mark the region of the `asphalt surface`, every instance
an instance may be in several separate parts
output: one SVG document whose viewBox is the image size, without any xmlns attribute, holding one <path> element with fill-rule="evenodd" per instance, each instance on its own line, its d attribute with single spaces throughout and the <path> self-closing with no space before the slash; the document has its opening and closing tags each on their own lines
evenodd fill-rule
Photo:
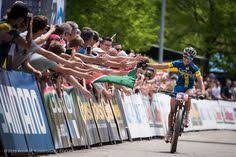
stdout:
<svg viewBox="0 0 236 157">
<path fill-rule="evenodd" d="M 236 131 L 203 131 L 201 132 L 195 132 L 185 133 L 180 137 L 177 150 L 177 153 L 173 154 L 169 153 L 170 148 L 170 144 L 166 144 L 163 139 L 141 140 L 143 141 L 125 142 L 120 144 L 112 145 L 107 145 L 100 147 L 92 147 L 92 149 L 87 149 L 79 150 L 71 152 L 67 152 L 43 156 L 46 157 L 236 157 Z"/>
</svg>

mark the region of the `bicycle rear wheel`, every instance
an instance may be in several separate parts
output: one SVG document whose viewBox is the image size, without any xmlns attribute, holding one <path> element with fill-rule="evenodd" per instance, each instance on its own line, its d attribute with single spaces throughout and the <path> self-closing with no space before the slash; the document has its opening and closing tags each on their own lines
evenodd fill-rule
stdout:
<svg viewBox="0 0 236 157">
<path fill-rule="evenodd" d="M 181 127 L 182 123 L 183 113 L 184 112 L 183 109 L 179 109 L 177 112 L 177 116 L 176 117 L 174 126 L 174 130 L 171 141 L 171 147 L 170 151 L 171 153 L 175 153 L 177 148 L 178 138 L 181 132 Z"/>
</svg>

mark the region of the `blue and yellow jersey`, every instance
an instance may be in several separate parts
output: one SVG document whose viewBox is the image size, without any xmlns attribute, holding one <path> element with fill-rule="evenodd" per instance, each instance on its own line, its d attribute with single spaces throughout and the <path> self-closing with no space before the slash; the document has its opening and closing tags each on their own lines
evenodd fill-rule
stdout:
<svg viewBox="0 0 236 157">
<path fill-rule="evenodd" d="M 187 88 L 193 88 L 194 84 L 194 81 L 195 77 L 201 76 L 200 70 L 197 65 L 193 64 L 195 63 L 191 63 L 188 65 L 184 65 L 183 60 L 177 60 L 172 62 L 171 62 L 168 64 L 169 68 L 176 68 L 178 69 L 177 73 L 178 75 L 178 79 L 176 83 L 176 85 L 181 86 L 183 86 Z"/>
</svg>

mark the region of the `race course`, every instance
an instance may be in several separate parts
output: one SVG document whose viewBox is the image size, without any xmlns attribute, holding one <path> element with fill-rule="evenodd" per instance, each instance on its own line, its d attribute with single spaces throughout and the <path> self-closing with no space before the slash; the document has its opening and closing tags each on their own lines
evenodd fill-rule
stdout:
<svg viewBox="0 0 236 157">
<path fill-rule="evenodd" d="M 177 153 L 173 154 L 169 153 L 170 145 L 165 143 L 163 139 L 141 140 L 143 141 L 125 142 L 120 144 L 114 145 L 107 145 L 100 147 L 94 147 L 91 149 L 77 150 L 77 151 L 61 153 L 51 155 L 47 155 L 43 157 L 236 157 L 236 131 L 229 131 L 222 130 L 218 131 L 210 131 L 194 132 L 184 133 L 182 137 L 178 138 L 180 139 L 178 144 Z"/>
</svg>

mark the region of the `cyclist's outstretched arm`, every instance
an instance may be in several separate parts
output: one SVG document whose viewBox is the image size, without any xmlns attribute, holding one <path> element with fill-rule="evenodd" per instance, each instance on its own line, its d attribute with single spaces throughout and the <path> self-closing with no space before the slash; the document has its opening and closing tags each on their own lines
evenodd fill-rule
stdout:
<svg viewBox="0 0 236 157">
<path fill-rule="evenodd" d="M 152 64 L 148 63 L 148 66 L 152 67 L 156 69 L 166 69 L 171 67 L 170 63 L 161 63 L 163 64 L 158 63 Z"/>
<path fill-rule="evenodd" d="M 205 95 L 205 87 L 203 81 L 203 79 L 201 75 L 200 75 L 196 77 L 197 79 L 198 87 L 200 88 L 201 92 L 201 94 Z"/>
</svg>

